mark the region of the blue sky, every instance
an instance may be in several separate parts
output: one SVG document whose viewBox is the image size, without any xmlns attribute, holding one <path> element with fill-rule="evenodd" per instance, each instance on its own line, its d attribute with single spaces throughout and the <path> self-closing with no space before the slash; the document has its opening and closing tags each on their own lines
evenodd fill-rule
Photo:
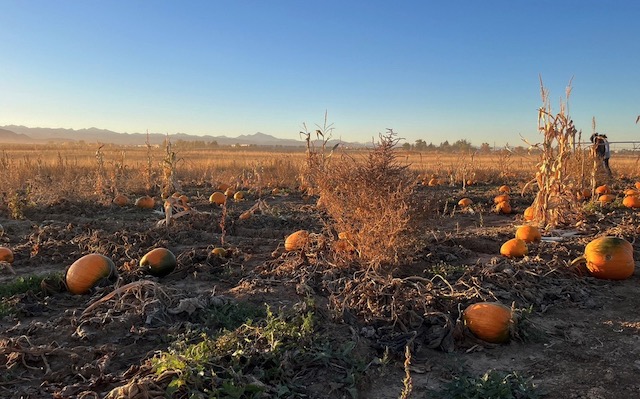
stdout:
<svg viewBox="0 0 640 399">
<path fill-rule="evenodd" d="M 520 135 L 535 143 L 541 139 L 537 129 L 537 109 L 541 104 L 539 76 L 550 93 L 552 111 L 558 112 L 567 86 L 573 78 L 568 112 L 579 129 L 589 136 L 595 116 L 598 131 L 607 133 L 611 141 L 633 141 L 640 135 L 640 124 L 633 123 L 640 110 L 640 2 L 634 1 L 376 1 L 133 1 L 78 1 L 0 0 L 0 125 L 16 124 L 33 127 L 102 128 L 122 132 L 184 133 L 235 136 L 260 132 L 283 138 L 297 138 L 304 122 L 311 129 L 323 122 L 325 110 L 334 127 L 333 136 L 348 141 L 369 142 L 390 127 L 411 144 L 418 138 L 436 144 L 464 139 L 474 143 L 523 145 Z"/>
</svg>

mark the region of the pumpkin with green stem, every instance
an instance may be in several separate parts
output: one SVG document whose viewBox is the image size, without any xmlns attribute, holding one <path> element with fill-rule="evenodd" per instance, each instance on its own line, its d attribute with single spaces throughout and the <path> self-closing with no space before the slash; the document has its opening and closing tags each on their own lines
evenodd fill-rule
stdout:
<svg viewBox="0 0 640 399">
<path fill-rule="evenodd" d="M 633 246 L 629 242 L 622 238 L 610 236 L 603 236 L 593 240 L 586 245 L 583 255 L 573 260 L 570 264 L 586 263 L 586 267 L 594 277 L 602 279 L 620 280 L 629 278 L 633 275 L 635 266 L 633 255 Z"/>
</svg>

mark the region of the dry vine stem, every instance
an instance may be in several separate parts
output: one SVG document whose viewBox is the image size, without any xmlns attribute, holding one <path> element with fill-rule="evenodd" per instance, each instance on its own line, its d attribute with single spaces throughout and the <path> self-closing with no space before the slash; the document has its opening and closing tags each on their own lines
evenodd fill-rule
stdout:
<svg viewBox="0 0 640 399">
<path fill-rule="evenodd" d="M 577 171 L 579 167 L 574 167 L 578 158 L 576 154 L 581 152 L 580 145 L 576 141 L 577 131 L 572 121 L 568 115 L 567 105 L 571 90 L 571 83 L 566 88 L 566 101 L 560 104 L 560 112 L 554 115 L 551 110 L 548 93 L 540 78 L 541 92 L 543 104 L 538 111 L 538 129 L 543 135 L 543 142 L 531 146 L 539 149 L 541 153 L 535 178 L 526 185 L 524 189 L 536 182 L 538 190 L 532 206 L 534 210 L 534 221 L 546 228 L 552 228 L 559 225 L 573 223 L 578 219 L 579 207 L 577 202 L 576 193 L 582 185 L 581 176 Z"/>
</svg>

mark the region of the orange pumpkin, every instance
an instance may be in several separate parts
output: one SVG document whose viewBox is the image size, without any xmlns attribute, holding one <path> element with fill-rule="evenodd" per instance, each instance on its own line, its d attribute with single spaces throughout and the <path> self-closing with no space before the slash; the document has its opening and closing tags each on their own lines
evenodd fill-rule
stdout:
<svg viewBox="0 0 640 399">
<path fill-rule="evenodd" d="M 509 195 L 507 194 L 503 194 L 496 196 L 494 199 L 494 203 L 497 204 L 504 201 L 509 201 L 510 199 Z"/>
<path fill-rule="evenodd" d="M 209 202 L 214 204 L 221 205 L 225 203 L 227 198 L 227 197 L 224 193 L 220 191 L 215 191 L 217 192 L 212 193 L 210 197 L 209 198 Z"/>
<path fill-rule="evenodd" d="M 240 201 L 244 199 L 244 192 L 240 191 L 238 191 L 234 193 L 233 197 L 235 201 Z"/>
<path fill-rule="evenodd" d="M 604 194 L 599 196 L 598 201 L 602 204 L 606 204 L 611 203 L 615 200 L 616 196 L 612 194 Z"/>
<path fill-rule="evenodd" d="M 142 271 L 153 276 L 159 277 L 163 277 L 171 273 L 177 267 L 177 260 L 174 254 L 169 250 L 165 248 L 156 248 L 146 253 L 140 260 L 139 265 Z"/>
<path fill-rule="evenodd" d="M 541 240 L 541 234 L 537 226 L 528 225 L 524 225 L 517 228 L 515 235 L 515 237 L 520 239 L 526 242 L 536 242 Z"/>
<path fill-rule="evenodd" d="M 11 249 L 6 247 L 0 247 L 0 262 L 14 263 L 14 255 Z"/>
<path fill-rule="evenodd" d="M 535 208 L 532 206 L 530 206 L 526 208 L 524 212 L 524 220 L 526 221 L 530 221 L 534 220 L 535 214 Z"/>
<path fill-rule="evenodd" d="M 473 204 L 473 201 L 469 198 L 461 198 L 463 199 L 459 200 L 458 205 L 464 208 L 465 208 Z"/>
<path fill-rule="evenodd" d="M 118 194 L 115 198 L 114 196 L 113 203 L 116 205 L 122 207 L 126 206 L 129 202 L 129 201 L 128 197 L 122 194 Z"/>
<path fill-rule="evenodd" d="M 592 195 L 591 191 L 592 190 L 584 188 L 586 189 L 579 190 L 576 195 L 576 199 L 579 201 L 582 201 L 590 199 Z"/>
<path fill-rule="evenodd" d="M 624 191 L 624 195 L 627 196 L 635 196 L 640 195 L 640 193 L 639 191 L 635 189 L 629 188 Z"/>
<path fill-rule="evenodd" d="M 506 185 L 502 185 L 502 186 L 498 188 L 500 189 L 498 191 L 502 193 L 509 193 L 510 191 L 510 187 Z"/>
<path fill-rule="evenodd" d="M 640 190 L 640 181 L 636 182 L 635 183 L 634 185 L 636 189 Z"/>
<path fill-rule="evenodd" d="M 115 265 L 111 259 L 101 254 L 93 253 L 84 256 L 76 260 L 67 270 L 65 276 L 65 281 L 68 291 L 74 294 L 83 294 L 87 293 L 94 287 L 104 279 L 112 281 L 117 277 L 117 271 Z"/>
<path fill-rule="evenodd" d="M 513 211 L 512 210 L 510 203 L 507 201 L 502 201 L 497 204 L 495 209 L 497 213 L 505 214 L 509 214 Z"/>
<path fill-rule="evenodd" d="M 622 204 L 626 207 L 631 208 L 640 208 L 640 197 L 637 195 L 628 195 L 623 198 Z"/>
<path fill-rule="evenodd" d="M 463 313 L 463 318 L 464 324 L 474 336 L 484 341 L 492 343 L 502 343 L 507 341 L 510 337 L 511 327 L 514 321 L 512 309 L 497 302 L 480 302 L 468 306 Z"/>
<path fill-rule="evenodd" d="M 136 207 L 143 209 L 153 209 L 155 205 L 155 202 L 153 198 L 149 196 L 143 196 L 136 199 L 135 203 L 134 203 Z"/>
<path fill-rule="evenodd" d="M 586 245 L 583 256 L 576 258 L 571 264 L 586 262 L 587 269 L 594 277 L 604 279 L 620 280 L 628 278 L 634 273 L 635 263 L 633 257 L 633 246 L 629 242 L 622 238 L 610 236 L 605 236 L 594 239 Z"/>
<path fill-rule="evenodd" d="M 286 237 L 285 242 L 285 251 L 291 251 L 298 250 L 304 248 L 307 244 L 309 240 L 309 234 L 307 230 L 299 230 Z"/>
<path fill-rule="evenodd" d="M 218 191 L 223 192 L 230 188 L 230 185 L 225 183 L 220 183 L 219 185 L 218 183 L 217 189 Z"/>
<path fill-rule="evenodd" d="M 233 188 L 229 187 L 224 192 L 224 193 L 227 198 L 232 198 L 234 196 L 235 192 L 235 190 Z"/>
<path fill-rule="evenodd" d="M 522 257 L 528 253 L 528 248 L 525 241 L 519 238 L 514 238 L 507 241 L 501 246 L 500 251 L 501 255 L 512 258 L 518 257 Z"/>
<path fill-rule="evenodd" d="M 224 248 L 220 247 L 217 247 L 212 250 L 212 254 L 213 254 L 219 257 L 225 257 L 227 256 L 227 252 Z"/>
<path fill-rule="evenodd" d="M 595 189 L 595 193 L 600 195 L 609 194 L 612 192 L 607 184 L 599 186 Z"/>
<path fill-rule="evenodd" d="M 438 186 L 440 183 L 439 179 L 434 177 L 428 181 L 428 186 Z"/>
</svg>

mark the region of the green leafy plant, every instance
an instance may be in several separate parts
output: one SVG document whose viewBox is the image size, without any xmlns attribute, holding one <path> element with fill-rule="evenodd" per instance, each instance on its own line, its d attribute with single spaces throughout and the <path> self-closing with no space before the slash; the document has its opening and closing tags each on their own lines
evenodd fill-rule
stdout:
<svg viewBox="0 0 640 399">
<path fill-rule="evenodd" d="M 473 377 L 466 375 L 460 377 L 446 384 L 441 391 L 431 391 L 428 398 L 440 399 L 537 399 L 542 397 L 531 380 L 522 376 L 515 372 L 509 373 L 505 373 L 491 370 L 480 377 Z"/>
</svg>

